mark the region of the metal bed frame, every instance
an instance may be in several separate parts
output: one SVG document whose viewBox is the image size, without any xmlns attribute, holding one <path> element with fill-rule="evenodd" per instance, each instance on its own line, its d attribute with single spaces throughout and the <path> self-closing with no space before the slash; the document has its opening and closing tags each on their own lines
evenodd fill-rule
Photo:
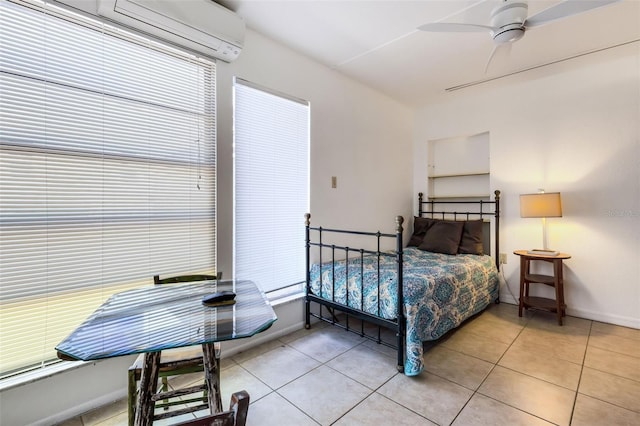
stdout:
<svg viewBox="0 0 640 426">
<path fill-rule="evenodd" d="M 347 262 L 355 256 L 360 258 L 361 278 L 363 274 L 363 259 L 365 255 L 377 256 L 379 265 L 380 257 L 394 257 L 396 261 L 397 283 L 403 283 L 403 227 L 404 219 L 401 215 L 395 218 L 395 233 L 366 232 L 318 227 L 310 227 L 310 215 L 308 212 L 305 216 L 306 263 L 305 329 L 311 328 L 311 317 L 327 322 L 384 345 L 397 349 L 397 370 L 404 372 L 405 340 L 405 318 L 403 306 L 403 285 L 397 285 L 397 314 L 395 319 L 385 319 L 380 316 L 380 281 L 378 268 L 378 304 L 377 315 L 350 307 L 348 290 L 346 305 L 335 301 L 335 277 L 332 272 L 333 282 L 332 300 L 311 292 L 310 264 L 311 260 L 310 251 L 312 247 L 318 247 L 319 255 L 319 264 L 323 263 L 323 248 L 331 250 L 330 261 L 333 266 L 336 260 L 336 251 L 344 254 L 344 258 Z M 478 200 L 460 199 L 443 201 L 436 199 L 423 200 L 423 193 L 418 193 L 418 217 L 424 217 L 459 220 L 483 219 L 494 216 L 495 224 L 493 243 L 496 266 L 499 267 L 499 235 L 500 191 L 496 189 L 493 200 Z M 377 249 L 373 250 L 336 245 L 322 240 L 326 234 L 343 234 L 370 237 L 375 241 Z M 395 251 L 381 251 L 381 239 L 395 239 Z M 382 327 L 395 332 L 395 344 L 382 340 Z M 364 321 L 377 326 L 377 335 L 373 336 L 365 333 Z M 475 206 L 475 210 L 467 211 L 448 210 L 447 206 L 457 208 L 461 206 Z M 349 316 L 361 320 L 359 330 L 349 325 Z M 341 324 L 334 311 L 339 311 L 346 314 L 345 324 Z M 318 303 L 318 312 L 311 312 L 311 302 Z M 360 306 L 364 306 L 364 291 L 361 291 Z M 311 239 L 311 231 L 317 232 L 317 239 Z M 329 315 L 322 314 L 325 307 Z M 500 302 L 498 297 L 496 303 Z"/>
</svg>

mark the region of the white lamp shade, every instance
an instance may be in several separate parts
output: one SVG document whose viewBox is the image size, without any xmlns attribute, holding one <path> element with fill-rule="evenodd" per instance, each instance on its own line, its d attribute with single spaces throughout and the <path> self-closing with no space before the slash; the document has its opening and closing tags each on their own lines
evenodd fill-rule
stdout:
<svg viewBox="0 0 640 426">
<path fill-rule="evenodd" d="M 561 197 L 559 192 L 553 193 L 546 193 L 524 194 L 520 195 L 520 216 L 524 218 L 537 218 L 562 217 L 562 210 Z"/>
</svg>

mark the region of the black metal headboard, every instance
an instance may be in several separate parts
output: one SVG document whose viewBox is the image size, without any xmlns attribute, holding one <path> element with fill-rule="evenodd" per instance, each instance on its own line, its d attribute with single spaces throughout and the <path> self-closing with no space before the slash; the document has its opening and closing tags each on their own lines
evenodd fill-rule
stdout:
<svg viewBox="0 0 640 426">
<path fill-rule="evenodd" d="M 419 193 L 418 216 L 423 217 L 459 220 L 463 220 L 484 219 L 493 217 L 495 222 L 494 237 L 493 241 L 494 245 L 496 266 L 499 266 L 499 250 L 500 194 L 500 190 L 494 190 L 494 200 L 486 200 L 482 199 L 476 200 L 448 200 L 432 199 L 424 200 L 422 191 Z M 461 211 L 457 209 L 469 209 Z"/>
</svg>

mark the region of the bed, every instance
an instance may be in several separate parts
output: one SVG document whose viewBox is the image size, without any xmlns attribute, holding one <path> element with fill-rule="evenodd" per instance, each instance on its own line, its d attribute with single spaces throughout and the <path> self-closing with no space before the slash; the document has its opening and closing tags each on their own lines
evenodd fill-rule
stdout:
<svg viewBox="0 0 640 426">
<path fill-rule="evenodd" d="M 397 349 L 397 369 L 410 377 L 423 371 L 423 342 L 436 340 L 486 308 L 490 303 L 499 301 L 499 283 L 498 276 L 500 191 L 495 191 L 493 200 L 424 200 L 421 192 L 418 201 L 418 215 L 413 218 L 412 235 L 406 247 L 403 242 L 404 220 L 401 216 L 396 217 L 395 233 L 367 232 L 327 228 L 311 226 L 310 215 L 306 215 L 306 267 L 305 326 L 310 329 L 312 317 L 324 321 Z M 342 241 L 357 238 L 362 243 L 360 248 L 350 247 Z M 392 343 L 382 338 L 384 328 L 391 330 L 394 336 Z M 378 328 L 376 333 L 367 333 L 364 323 Z M 357 318 L 359 326 L 350 326 L 349 318 Z M 484 254 L 493 252 L 494 257 Z"/>
</svg>

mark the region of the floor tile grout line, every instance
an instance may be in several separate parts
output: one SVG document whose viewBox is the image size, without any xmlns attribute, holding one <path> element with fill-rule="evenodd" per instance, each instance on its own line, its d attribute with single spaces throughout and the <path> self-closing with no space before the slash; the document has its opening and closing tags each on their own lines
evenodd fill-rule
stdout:
<svg viewBox="0 0 640 426">
<path fill-rule="evenodd" d="M 640 380 L 638 380 L 624 376 L 623 376 L 619 374 L 613 373 L 609 371 L 598 368 L 594 366 L 589 366 L 585 365 L 582 367 L 592 370 L 607 374 L 608 375 L 614 376 L 621 379 L 626 380 L 627 380 L 640 384 Z M 581 369 L 581 373 L 582 375 L 582 371 Z"/>
<path fill-rule="evenodd" d="M 480 390 L 483 385 L 494 370 L 499 366 L 503 368 L 508 368 L 498 364 L 503 359 L 505 355 L 511 348 L 517 339 L 522 333 L 528 325 L 531 318 L 529 318 L 507 348 L 494 364 L 491 369 L 473 392 L 470 398 L 465 403 L 455 416 L 451 423 L 452 425 L 476 394 L 478 394 L 496 401 L 519 411 L 541 419 L 549 423 L 556 424 L 546 419 L 545 419 L 534 414 L 513 406 L 503 401 L 496 400 L 496 399 L 482 393 Z M 537 379 L 539 378 L 527 375 L 527 376 Z M 516 373 L 525 374 L 520 372 Z M 572 419 L 572 414 L 570 420 Z M 575 402 L 575 395 L 574 400 Z"/>
<path fill-rule="evenodd" d="M 303 413 L 317 423 L 317 421 L 310 416 L 300 407 L 288 399 L 278 391 L 290 383 L 324 366 L 364 387 L 370 391 L 364 398 L 346 412 L 342 414 L 339 418 L 332 422 L 332 424 L 337 422 L 351 411 L 364 402 L 368 398 L 375 393 L 377 393 L 377 390 L 398 374 L 397 372 L 375 389 L 372 389 L 368 386 L 329 365 L 330 362 L 352 350 L 359 346 L 363 345 L 369 340 L 363 337 L 362 340 L 346 350 L 323 362 L 312 357 L 311 358 L 321 363 L 321 364 L 308 371 L 308 372 L 300 376 L 275 390 L 276 393 Z M 290 347 L 307 356 L 311 357 L 293 347 Z M 382 356 L 387 356 L 380 351 L 376 351 Z M 402 405 L 394 401 L 398 405 L 402 406 Z M 349 330 L 344 330 L 345 332 L 349 332 Z"/>
<path fill-rule="evenodd" d="M 539 416 L 535 414 L 517 407 L 510 404 L 504 401 L 499 400 L 489 395 L 487 395 L 479 391 L 478 391 L 474 393 L 474 397 L 477 394 L 481 396 L 492 400 L 509 407 L 526 414 L 537 418 L 544 421 L 545 422 L 550 424 L 557 425 L 557 423 Z"/>
<path fill-rule="evenodd" d="M 370 390 L 369 394 L 337 419 L 331 424 L 334 424 L 352 411 L 370 397 L 375 394 L 385 398 L 406 409 L 419 415 L 412 410 L 396 401 L 391 400 L 378 392 L 379 389 L 395 377 L 401 373 L 396 372 L 382 383 L 374 389 L 352 377 L 332 367 L 329 362 L 339 357 L 360 346 L 363 346 L 370 341 L 376 343 L 374 340 L 363 338 L 363 340 L 346 351 L 328 361 L 325 362 L 325 366 L 350 379 Z M 389 356 L 382 351 L 371 349 L 376 351 L 381 356 L 393 359 L 393 357 Z M 425 418 L 423 415 L 419 417 Z M 344 330 L 348 332 L 350 330 Z"/>
<path fill-rule="evenodd" d="M 577 387 L 575 390 L 558 384 L 550 381 L 543 378 L 537 377 L 530 374 L 524 373 L 515 369 L 501 365 L 496 364 L 496 366 L 530 378 L 552 385 L 571 392 L 577 392 Z"/>
<path fill-rule="evenodd" d="M 321 327 L 320 329 L 287 343 L 281 341 L 283 345 L 280 347 L 287 347 L 319 363 L 319 364 L 303 374 L 294 378 L 281 386 L 274 388 L 261 380 L 239 363 L 236 363 L 239 365 L 246 371 L 266 385 L 270 389 L 291 404 L 305 415 L 317 423 L 315 420 L 299 407 L 279 392 L 280 389 L 312 372 L 323 366 L 327 367 L 363 386 L 370 390 L 369 387 L 338 371 L 327 365 L 330 361 L 342 355 L 352 349 L 364 343 L 366 340 L 358 343 L 328 360 L 323 362 L 309 355 L 290 345 L 290 343 L 312 335 L 323 329 Z M 257 354 L 253 357 L 246 360 L 247 361 L 258 356 L 265 354 L 271 351 L 272 350 Z M 276 347 L 271 350 L 278 349 Z"/>
<path fill-rule="evenodd" d="M 622 355 L 637 359 L 640 363 L 640 354 L 636 355 L 630 355 L 629 353 L 621 352 L 610 349 L 610 347 L 604 347 L 600 346 L 592 345 L 592 347 L 610 352 L 614 353 L 618 355 Z"/>
<path fill-rule="evenodd" d="M 255 399 L 250 399 L 250 404 L 252 404 L 255 402 L 259 401 L 271 393 L 276 392 L 276 390 L 262 380 L 250 371 L 240 364 L 236 364 L 242 369 L 261 383 L 265 385 L 266 387 L 270 389 L 270 392 L 263 396 L 254 400 Z"/>
<path fill-rule="evenodd" d="M 290 347 L 290 348 L 303 355 L 319 363 L 324 364 L 338 357 L 352 349 L 353 348 L 350 348 L 334 356 L 328 360 L 327 361 L 323 361 L 303 352 L 300 350 L 294 347 Z"/>
<path fill-rule="evenodd" d="M 582 395 L 584 396 L 598 401 L 615 407 L 623 410 L 638 414 L 640 414 L 640 410 L 636 410 L 625 407 L 617 404 L 613 402 L 609 401 L 584 393 L 577 392 L 579 393 L 576 394 Z"/>
<path fill-rule="evenodd" d="M 274 393 L 275 393 L 280 397 L 290 404 L 312 421 L 317 424 L 320 425 L 322 424 L 320 423 L 300 407 L 299 407 L 292 401 L 291 401 L 275 389 Z M 282 388 L 277 388 L 280 389 Z"/>
<path fill-rule="evenodd" d="M 375 391 L 371 391 L 367 396 L 357 403 L 357 404 L 350 408 L 337 419 L 332 422 L 331 421 L 331 425 L 335 424 L 343 418 L 349 413 L 359 406 L 371 396 L 376 393 Z"/>
<path fill-rule="evenodd" d="M 399 374 L 401 373 L 397 372 L 388 379 L 381 385 L 374 389 L 358 380 L 339 370 L 338 370 L 330 365 L 328 365 L 329 360 L 327 363 L 323 364 L 323 366 L 324 366 L 355 382 L 364 387 L 375 392 L 383 385 L 385 384 L 394 377 Z"/>
<path fill-rule="evenodd" d="M 593 321 L 592 321 L 589 328 L 589 334 L 587 338 L 587 341 L 584 352 L 579 376 L 575 395 L 572 407 L 571 412 L 570 422 L 572 422 L 579 393 L 585 366 L 586 357 L 589 345 L 589 341 L 591 337 L 591 332 L 593 328 Z"/>
<path fill-rule="evenodd" d="M 329 360 L 313 368 L 307 372 L 273 391 L 276 393 L 282 398 L 301 412 L 307 417 L 319 425 L 322 425 L 317 420 L 312 417 L 305 411 L 300 407 L 299 407 L 292 401 L 291 401 L 278 391 L 294 381 L 299 379 L 307 375 L 313 371 L 318 369 L 324 366 L 344 376 L 369 389 L 368 387 L 363 385 L 355 380 L 334 369 L 327 365 L 326 364 L 331 360 Z M 372 394 L 368 393 L 370 394 L 356 405 L 357 406 L 365 399 Z M 338 421 L 344 414 L 338 418 L 332 424 Z M 356 407 L 354 405 L 349 411 Z"/>
<path fill-rule="evenodd" d="M 236 364 L 269 388 L 272 391 L 257 400 L 250 402 L 252 404 L 265 398 L 270 394 L 274 393 L 282 398 L 315 423 L 320 424 L 307 413 L 279 392 L 279 390 L 296 380 L 301 378 L 324 365 L 322 362 L 302 352 L 289 344 L 289 343 L 294 342 L 302 338 L 310 336 L 323 329 L 321 328 L 313 332 L 299 338 L 295 339 L 288 343 L 283 342 L 279 339 L 276 339 L 283 345 L 275 347 L 264 352 L 259 353 L 244 361 L 245 362 L 273 351 L 279 348 L 286 347 L 295 351 L 319 363 L 319 364 L 308 371 L 294 378 L 280 386 L 275 388 L 263 381 L 249 370 L 244 367 L 241 363 L 236 361 Z"/>
<path fill-rule="evenodd" d="M 394 404 L 395 404 L 407 410 L 432 423 L 437 424 L 436 422 L 408 407 L 399 402 L 392 399 L 383 394 L 379 393 L 378 390 L 385 384 L 392 379 L 389 379 L 382 385 L 359 403 L 349 411 L 352 410 L 374 394 L 387 400 Z M 401 373 L 396 373 L 392 378 L 399 374 Z"/>
<path fill-rule="evenodd" d="M 575 410 L 575 404 L 576 404 L 578 395 L 583 395 L 588 397 L 602 402 L 622 409 L 640 414 L 640 411 L 633 410 L 622 406 L 610 401 L 605 400 L 585 393 L 580 393 L 580 384 L 582 380 L 582 376 L 585 368 L 592 369 L 607 374 L 624 379 L 632 380 L 632 381 L 636 382 L 635 380 L 606 371 L 597 369 L 590 366 L 585 366 L 587 352 L 589 348 L 589 341 L 591 337 L 591 333 L 593 330 L 593 325 L 594 321 L 592 321 L 586 348 L 584 356 L 578 385 L 578 389 L 576 393 L 576 401 L 574 401 L 574 406 L 572 412 L 572 417 Z M 619 352 L 613 351 L 596 346 L 593 347 L 610 352 L 620 354 Z"/>
<path fill-rule="evenodd" d="M 542 378 L 534 376 L 530 374 L 524 373 L 521 371 L 515 370 L 500 364 L 500 362 L 511 348 L 520 335 L 524 330 L 527 326 L 525 325 L 520 332 L 513 340 L 507 349 L 502 355 L 496 362 L 494 367 L 485 378 L 482 383 L 484 383 L 494 369 L 499 366 L 500 367 L 531 378 L 547 383 L 551 385 L 559 387 L 575 393 L 577 395 L 580 384 L 580 378 L 582 375 L 582 370 L 584 366 L 584 358 L 586 354 L 588 343 L 585 344 L 585 351 L 583 355 L 582 363 L 578 364 L 579 363 L 572 362 L 561 358 L 557 358 L 576 365 L 580 365 L 580 376 L 578 379 L 578 383 L 575 390 L 566 387 Z M 479 390 L 482 384 L 478 387 Z M 528 325 L 529 320 L 526 324 Z"/>
<path fill-rule="evenodd" d="M 473 391 L 471 395 L 467 400 L 456 414 L 449 424 L 449 425 L 453 425 L 457 419 L 467 406 L 471 400 L 477 393 L 477 391 Z"/>
<path fill-rule="evenodd" d="M 496 362 L 485 359 L 462 351 L 455 348 L 444 345 L 442 346 L 446 348 L 453 351 L 473 358 L 482 361 L 493 364 L 497 363 L 497 360 Z M 504 342 L 500 342 L 494 339 L 488 338 L 489 337 L 478 335 L 480 334 L 470 333 L 476 336 L 480 336 L 496 342 L 508 344 Z M 509 345 L 505 351 L 506 354 L 506 352 L 511 346 L 513 342 L 509 344 L 507 345 Z M 501 359 L 502 355 L 501 356 L 499 359 Z M 514 340 L 515 342 L 515 337 Z"/>
<path fill-rule="evenodd" d="M 469 398 L 461 408 L 451 422 L 453 424 L 476 394 L 478 394 L 481 387 L 486 381 L 490 375 L 495 369 L 499 362 L 506 353 L 511 347 L 515 341 L 522 332 L 526 326 L 526 325 L 521 328 L 518 334 L 512 341 L 507 348 L 495 363 L 491 363 L 493 364 L 490 370 L 479 384 L 472 394 Z"/>
</svg>

